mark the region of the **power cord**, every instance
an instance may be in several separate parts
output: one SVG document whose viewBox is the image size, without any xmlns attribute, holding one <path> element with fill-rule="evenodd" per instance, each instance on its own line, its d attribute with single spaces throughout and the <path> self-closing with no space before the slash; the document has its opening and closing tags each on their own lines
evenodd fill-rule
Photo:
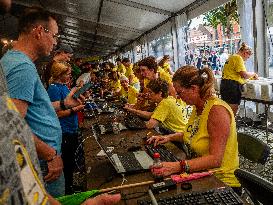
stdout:
<svg viewBox="0 0 273 205">
<path fill-rule="evenodd" d="M 128 181 L 125 177 L 125 174 L 121 174 L 122 176 L 122 182 L 120 186 L 123 186 L 125 182 L 129 182 Z"/>
</svg>

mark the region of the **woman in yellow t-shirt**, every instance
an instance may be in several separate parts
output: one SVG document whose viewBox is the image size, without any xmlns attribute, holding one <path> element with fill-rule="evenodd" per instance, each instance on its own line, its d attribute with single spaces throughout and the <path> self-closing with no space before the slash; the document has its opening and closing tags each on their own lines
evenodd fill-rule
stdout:
<svg viewBox="0 0 273 205">
<path fill-rule="evenodd" d="M 187 118 L 182 115 L 186 115 L 186 105 L 182 106 L 181 104 L 177 103 L 174 97 L 168 95 L 168 85 L 166 81 L 159 79 L 151 80 L 147 86 L 150 96 L 150 100 L 157 104 L 157 106 L 153 112 L 144 111 L 135 109 L 130 106 L 125 106 L 125 109 L 141 117 L 145 118 L 149 120 L 146 124 L 146 128 L 150 129 L 155 127 L 161 123 L 162 127 L 172 132 L 183 132 L 187 122 Z"/>
<path fill-rule="evenodd" d="M 140 84 L 139 80 L 135 75 L 133 69 L 133 63 L 132 65 L 129 58 L 125 58 L 122 60 L 122 64 L 125 66 L 126 70 L 124 75 L 129 79 L 129 84 L 136 88 L 138 90 L 140 90 Z"/>
<path fill-rule="evenodd" d="M 116 65 L 117 63 L 116 68 L 117 72 L 118 71 L 120 75 L 124 75 L 126 71 L 126 69 L 124 65 L 122 63 L 120 58 L 118 57 L 116 60 Z"/>
<path fill-rule="evenodd" d="M 126 99 L 129 104 L 135 104 L 137 102 L 138 90 L 134 87 L 130 85 L 129 86 L 129 81 L 127 77 L 123 75 L 120 78 L 121 88 L 119 93 L 117 94 L 121 97 Z"/>
<path fill-rule="evenodd" d="M 170 60 L 170 56 L 168 55 L 164 55 L 162 59 L 159 61 L 158 65 L 167 73 L 171 75 L 173 75 L 173 71 L 172 70 L 169 62 Z"/>
<path fill-rule="evenodd" d="M 109 80 L 110 81 L 109 84 L 110 91 L 114 94 L 112 95 L 116 95 L 120 92 L 121 88 L 121 83 L 118 76 L 118 72 L 117 71 L 113 71 L 108 74 Z"/>
<path fill-rule="evenodd" d="M 158 65 L 155 58 L 153 56 L 149 56 L 149 57 L 143 59 L 138 63 L 141 73 L 144 78 L 144 87 L 146 87 L 146 86 L 150 80 L 156 79 L 159 78 L 164 80 L 168 83 L 168 87 L 169 95 L 176 97 L 176 93 L 174 88 L 173 86 L 172 79 L 167 77 L 166 75 L 161 75 L 158 71 Z"/>
<path fill-rule="evenodd" d="M 226 62 L 223 69 L 222 79 L 220 87 L 220 90 L 221 98 L 229 104 L 232 109 L 234 113 L 235 116 L 236 114 L 241 100 L 242 86 L 246 81 L 246 79 L 253 78 L 253 79 L 257 79 L 258 77 L 256 73 L 251 72 L 247 72 L 246 69 L 244 62 L 245 61 L 252 55 L 252 49 L 244 43 L 243 42 L 239 50 L 236 54 L 231 55 Z"/>
<path fill-rule="evenodd" d="M 177 133 L 165 136 L 152 136 L 148 141 L 148 143 L 161 144 L 171 141 L 182 141 L 188 146 L 190 155 L 188 160 L 183 160 L 179 162 L 163 162 L 163 168 L 158 171 L 163 172 L 165 176 L 180 172 L 197 172 L 203 170 L 210 170 L 214 171 L 215 176 L 230 186 L 239 191 L 240 185 L 233 172 L 239 167 L 238 148 L 236 127 L 233 112 L 229 105 L 214 95 L 214 79 L 212 71 L 208 68 L 204 68 L 200 70 L 193 66 L 184 66 L 174 73 L 173 80 L 174 86 L 180 98 L 188 104 L 194 107 L 188 123 L 183 133 Z M 157 174 L 157 169 L 153 171 Z"/>
</svg>

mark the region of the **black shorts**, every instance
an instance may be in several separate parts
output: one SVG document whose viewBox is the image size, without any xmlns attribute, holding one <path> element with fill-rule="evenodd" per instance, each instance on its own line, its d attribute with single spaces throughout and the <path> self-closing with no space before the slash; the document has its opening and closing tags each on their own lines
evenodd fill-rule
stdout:
<svg viewBox="0 0 273 205">
<path fill-rule="evenodd" d="M 229 104 L 237 104 L 239 105 L 241 101 L 242 91 L 243 85 L 238 82 L 233 80 L 223 79 L 222 79 L 220 87 L 220 91 L 221 99 L 228 103 Z"/>
</svg>

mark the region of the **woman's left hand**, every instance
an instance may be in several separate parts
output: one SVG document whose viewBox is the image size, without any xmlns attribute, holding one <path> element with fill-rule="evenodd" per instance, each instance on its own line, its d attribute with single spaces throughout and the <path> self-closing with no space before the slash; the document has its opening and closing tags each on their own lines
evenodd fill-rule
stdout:
<svg viewBox="0 0 273 205">
<path fill-rule="evenodd" d="M 80 97 L 76 99 L 73 98 L 73 94 L 80 88 L 72 88 L 70 92 L 64 100 L 64 103 L 67 108 L 70 108 L 75 107 L 84 103 L 85 99 L 86 98 L 82 95 L 80 95 Z"/>
<path fill-rule="evenodd" d="M 161 175 L 162 172 L 163 174 L 163 176 L 168 176 L 175 173 L 179 173 L 181 169 L 180 166 L 180 162 L 162 162 L 162 168 L 158 169 L 157 167 L 157 169 L 153 169 L 151 166 L 151 169 L 152 173 L 156 175 Z"/>
</svg>

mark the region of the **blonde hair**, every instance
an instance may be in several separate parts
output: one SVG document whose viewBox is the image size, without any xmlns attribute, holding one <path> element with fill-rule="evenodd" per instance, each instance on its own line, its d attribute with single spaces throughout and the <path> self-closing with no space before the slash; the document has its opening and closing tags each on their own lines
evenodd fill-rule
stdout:
<svg viewBox="0 0 273 205">
<path fill-rule="evenodd" d="M 248 53 L 252 54 L 252 48 L 248 46 L 245 42 L 243 42 L 240 47 L 239 50 L 239 52 L 250 52 Z"/>
<path fill-rule="evenodd" d="M 200 70 L 194 66 L 187 65 L 178 69 L 175 73 L 173 77 L 173 82 L 178 82 L 180 86 L 187 88 L 189 88 L 193 85 L 195 85 L 199 86 L 200 90 L 199 94 L 202 99 L 206 99 L 211 96 L 215 94 L 214 85 L 214 76 L 211 70 L 212 69 L 206 68 L 200 69 Z"/>
<path fill-rule="evenodd" d="M 168 55 L 164 55 L 163 57 L 158 64 L 159 66 L 163 67 L 164 65 L 164 63 L 168 62 L 169 59 L 170 61 L 170 56 Z"/>
<path fill-rule="evenodd" d="M 51 71 L 51 76 L 49 80 L 49 84 L 50 84 L 57 80 L 63 75 L 71 68 L 70 64 L 69 64 L 65 62 L 55 62 L 52 64 Z"/>
</svg>

